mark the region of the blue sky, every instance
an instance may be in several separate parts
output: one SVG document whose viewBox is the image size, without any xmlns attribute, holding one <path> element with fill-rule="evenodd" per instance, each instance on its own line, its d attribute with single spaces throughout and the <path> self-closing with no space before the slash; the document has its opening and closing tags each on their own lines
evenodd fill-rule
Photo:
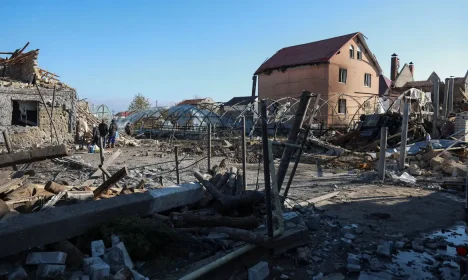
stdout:
<svg viewBox="0 0 468 280">
<path fill-rule="evenodd" d="M 416 79 L 426 79 L 434 70 L 443 78 L 450 76 L 463 76 L 468 68 L 468 37 L 466 33 L 468 26 L 468 0 L 427 1 L 419 0 L 374 1 L 258 0 L 254 1 L 240 0 L 121 1 L 113 0 L 51 1 L 14 1 L 0 0 L 0 9 L 2 13 L 2 39 L 0 43 L 0 51 L 12 51 L 30 42 L 29 49 L 40 49 L 39 67 L 60 75 L 62 81 L 76 88 L 80 98 L 87 98 L 97 104 L 105 103 L 115 111 L 126 109 L 133 96 L 139 92 L 160 104 L 168 104 L 196 96 L 211 97 L 217 101 L 228 101 L 231 97 L 251 95 L 251 76 L 262 62 L 283 47 L 309 42 L 359 31 L 367 37 L 369 45 L 388 77 L 390 66 L 390 55 L 395 52 L 399 55 L 402 65 L 411 61 L 415 64 Z"/>
</svg>

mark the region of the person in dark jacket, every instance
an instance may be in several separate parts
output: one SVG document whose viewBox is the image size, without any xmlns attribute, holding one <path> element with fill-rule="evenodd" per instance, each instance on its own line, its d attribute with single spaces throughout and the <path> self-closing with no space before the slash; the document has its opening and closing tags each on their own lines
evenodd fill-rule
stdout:
<svg viewBox="0 0 468 280">
<path fill-rule="evenodd" d="M 131 134 L 131 124 L 132 123 L 128 122 L 125 127 L 125 130 L 126 134 L 130 136 Z"/>
<path fill-rule="evenodd" d="M 108 133 L 108 125 L 106 124 L 104 119 L 102 119 L 102 121 L 99 125 L 99 133 L 102 140 L 103 145 L 107 144 L 106 143 L 106 137 Z M 102 148 L 104 147 L 99 147 Z"/>
<path fill-rule="evenodd" d="M 110 148 L 114 148 L 116 137 L 116 135 L 118 128 L 117 124 L 115 123 L 115 119 L 113 119 L 109 128 L 109 146 Z"/>
<path fill-rule="evenodd" d="M 99 147 L 99 140 L 100 134 L 99 129 L 94 123 L 92 133 L 92 143 L 93 147 L 94 145 L 98 145 Z"/>
</svg>

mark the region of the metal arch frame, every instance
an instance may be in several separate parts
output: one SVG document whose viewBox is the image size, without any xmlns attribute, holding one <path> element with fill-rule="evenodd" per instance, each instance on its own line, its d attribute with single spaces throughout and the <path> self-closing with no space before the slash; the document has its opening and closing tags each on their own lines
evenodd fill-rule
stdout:
<svg viewBox="0 0 468 280">
<path fill-rule="evenodd" d="M 103 104 L 102 104 L 97 107 L 96 111 L 93 111 L 92 113 L 97 115 L 96 117 L 100 120 L 108 118 L 110 120 L 114 119 L 111 111 L 107 105 Z M 99 116 L 100 112 L 99 111 L 100 108 L 107 109 L 107 112 L 102 111 L 103 116 Z M 105 114 L 108 113 L 108 116 L 110 117 L 105 117 L 104 114 Z"/>
</svg>

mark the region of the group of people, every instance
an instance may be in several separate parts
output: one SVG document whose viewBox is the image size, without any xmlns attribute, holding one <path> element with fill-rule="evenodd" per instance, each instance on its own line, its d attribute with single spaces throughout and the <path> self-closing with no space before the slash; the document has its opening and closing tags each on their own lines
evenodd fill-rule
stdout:
<svg viewBox="0 0 468 280">
<path fill-rule="evenodd" d="M 102 138 L 102 142 L 104 145 L 107 144 L 107 148 L 114 148 L 118 131 L 118 127 L 114 119 L 112 120 L 110 125 L 108 126 L 104 119 L 101 122 L 98 126 L 94 125 L 93 128 L 92 140 L 92 144 L 100 146 L 100 138 Z"/>
</svg>

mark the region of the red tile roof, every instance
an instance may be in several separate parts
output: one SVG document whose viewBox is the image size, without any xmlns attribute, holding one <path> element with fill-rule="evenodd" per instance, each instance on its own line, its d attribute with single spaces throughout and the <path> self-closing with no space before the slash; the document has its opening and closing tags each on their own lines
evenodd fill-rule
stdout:
<svg viewBox="0 0 468 280">
<path fill-rule="evenodd" d="M 305 44 L 288 47 L 281 49 L 259 67 L 255 73 L 255 75 L 266 71 L 287 67 L 292 67 L 296 66 L 328 62 L 331 57 L 346 43 L 360 33 L 356 32 L 350 34 L 332 38 Z"/>
<path fill-rule="evenodd" d="M 120 112 L 115 115 L 115 116 L 120 117 L 126 117 L 128 116 L 133 112 L 129 111 L 122 111 L 124 112 Z"/>
<path fill-rule="evenodd" d="M 178 105 L 196 105 L 204 101 L 206 99 L 186 99 L 188 100 L 184 100 L 177 104 Z"/>
</svg>

